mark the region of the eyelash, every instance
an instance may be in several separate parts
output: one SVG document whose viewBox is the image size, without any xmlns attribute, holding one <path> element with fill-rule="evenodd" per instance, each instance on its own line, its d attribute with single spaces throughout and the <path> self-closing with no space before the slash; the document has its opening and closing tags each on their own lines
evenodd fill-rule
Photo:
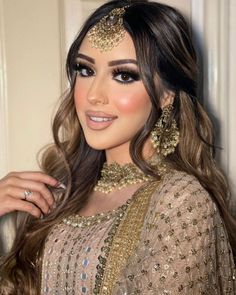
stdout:
<svg viewBox="0 0 236 295">
<path fill-rule="evenodd" d="M 132 70 L 126 67 L 119 67 L 114 69 L 113 68 L 112 75 L 113 79 L 119 83 L 124 84 L 129 84 L 140 80 L 140 76 L 138 72 L 132 69 Z M 73 66 L 73 70 L 81 77 L 83 78 L 90 77 L 94 75 L 94 70 L 85 64 L 81 63 L 75 63 Z M 115 78 L 119 76 L 120 75 L 125 75 L 128 77 L 129 81 L 119 80 Z M 82 71 L 85 70 L 89 72 L 91 72 L 86 75 L 82 74 Z"/>
<path fill-rule="evenodd" d="M 85 69 L 88 71 L 90 71 L 94 72 L 90 67 L 84 64 L 80 63 L 75 63 L 73 66 L 73 70 L 82 77 L 89 77 L 87 76 L 82 75 L 82 70 Z"/>
<path fill-rule="evenodd" d="M 117 68 L 112 71 L 113 80 L 114 79 L 118 82 L 123 84 L 127 84 L 135 82 L 140 80 L 140 76 L 138 72 L 134 70 L 129 69 L 124 67 Z M 114 78 L 120 75 L 127 75 L 130 80 L 130 78 L 133 80 L 129 81 L 121 81 Z"/>
</svg>

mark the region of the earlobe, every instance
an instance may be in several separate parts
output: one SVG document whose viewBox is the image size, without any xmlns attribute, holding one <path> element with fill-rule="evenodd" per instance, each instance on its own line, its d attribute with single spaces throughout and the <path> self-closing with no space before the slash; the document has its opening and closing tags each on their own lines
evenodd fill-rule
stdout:
<svg viewBox="0 0 236 295">
<path fill-rule="evenodd" d="M 165 108 L 166 106 L 171 105 L 173 104 L 175 95 L 174 92 L 170 91 L 165 91 L 163 97 L 161 98 L 160 105 L 161 109 Z"/>
</svg>

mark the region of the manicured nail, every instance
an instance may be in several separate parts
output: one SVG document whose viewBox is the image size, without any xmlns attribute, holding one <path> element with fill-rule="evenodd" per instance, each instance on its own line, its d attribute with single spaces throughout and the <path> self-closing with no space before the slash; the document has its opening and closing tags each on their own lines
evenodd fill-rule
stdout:
<svg viewBox="0 0 236 295">
<path fill-rule="evenodd" d="M 58 183 L 56 187 L 58 188 L 65 189 L 66 189 L 66 187 L 63 183 L 59 182 Z"/>
</svg>

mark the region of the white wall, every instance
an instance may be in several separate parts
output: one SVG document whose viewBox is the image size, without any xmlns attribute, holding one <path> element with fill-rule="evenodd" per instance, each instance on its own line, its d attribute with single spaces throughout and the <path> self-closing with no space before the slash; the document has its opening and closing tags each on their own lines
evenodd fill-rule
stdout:
<svg viewBox="0 0 236 295">
<path fill-rule="evenodd" d="M 4 59 L 2 62 L 5 66 L 5 85 L 1 85 L 6 88 L 5 97 L 7 127 L 8 139 L 8 159 L 4 169 L 11 170 L 36 169 L 36 153 L 41 147 L 50 141 L 50 121 L 52 111 L 61 91 L 61 64 L 60 41 L 59 10 L 59 5 L 57 0 L 42 0 L 38 1 L 22 0 L 1 0 L 2 20 L 2 30 L 1 43 L 4 50 Z"/>
</svg>

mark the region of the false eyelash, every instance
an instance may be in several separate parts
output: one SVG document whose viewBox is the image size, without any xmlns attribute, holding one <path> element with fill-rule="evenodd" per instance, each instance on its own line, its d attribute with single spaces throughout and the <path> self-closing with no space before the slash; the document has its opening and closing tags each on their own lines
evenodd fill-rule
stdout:
<svg viewBox="0 0 236 295">
<path fill-rule="evenodd" d="M 129 75 L 132 79 L 136 81 L 140 80 L 140 76 L 138 72 L 132 69 L 124 67 L 119 67 L 117 68 L 112 71 L 112 75 L 115 76 L 119 74 L 125 74 Z"/>
<path fill-rule="evenodd" d="M 79 62 L 75 63 L 77 62 L 75 62 L 72 67 L 72 69 L 76 72 L 80 72 L 78 71 L 82 68 L 91 69 L 90 67 L 83 63 Z"/>
</svg>

